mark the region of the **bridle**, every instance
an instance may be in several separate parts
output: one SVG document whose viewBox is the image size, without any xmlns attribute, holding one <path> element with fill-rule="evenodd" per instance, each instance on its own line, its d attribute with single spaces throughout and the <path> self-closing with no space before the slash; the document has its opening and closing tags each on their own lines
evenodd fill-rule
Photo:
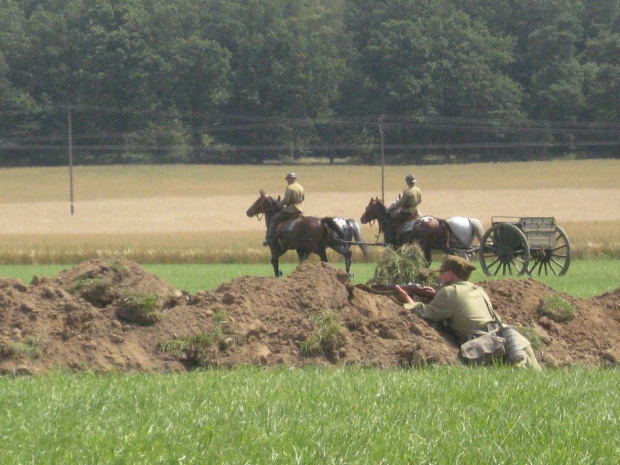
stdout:
<svg viewBox="0 0 620 465">
<path fill-rule="evenodd" d="M 269 206 L 265 207 L 262 205 L 266 202 L 271 204 L 271 209 L 275 211 L 275 201 L 269 197 L 265 194 L 261 194 L 260 199 L 249 209 L 253 212 L 260 206 L 262 211 L 257 213 L 254 215 L 257 219 L 258 222 L 262 221 L 263 216 L 270 210 Z"/>
</svg>

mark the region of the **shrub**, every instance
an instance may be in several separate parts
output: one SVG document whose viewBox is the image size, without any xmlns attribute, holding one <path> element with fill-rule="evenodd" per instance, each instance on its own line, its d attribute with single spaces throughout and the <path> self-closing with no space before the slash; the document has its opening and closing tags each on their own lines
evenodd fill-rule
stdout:
<svg viewBox="0 0 620 465">
<path fill-rule="evenodd" d="M 425 285 L 431 284 L 436 278 L 433 274 L 429 272 L 421 249 L 417 243 L 407 244 L 396 250 L 387 247 L 384 252 L 378 260 L 373 277 L 368 284 L 374 285 L 388 285 L 414 283 Z"/>
</svg>

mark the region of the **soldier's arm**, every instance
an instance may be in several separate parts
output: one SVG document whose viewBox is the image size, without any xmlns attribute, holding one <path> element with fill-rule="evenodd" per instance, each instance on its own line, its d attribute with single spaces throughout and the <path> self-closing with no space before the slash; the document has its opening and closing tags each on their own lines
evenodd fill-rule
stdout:
<svg viewBox="0 0 620 465">
<path fill-rule="evenodd" d="M 280 207 L 284 207 L 288 205 L 290 201 L 291 195 L 291 191 L 288 187 L 285 191 L 285 194 L 283 198 L 280 202 L 279 205 Z"/>
<path fill-rule="evenodd" d="M 405 190 L 397 200 L 392 204 L 389 206 L 388 210 L 392 211 L 403 206 L 407 200 L 408 194 L 407 190 Z"/>
<path fill-rule="evenodd" d="M 414 311 L 420 316 L 425 319 L 438 322 L 447 320 L 452 316 L 453 310 L 450 300 L 451 300 L 450 294 L 447 289 L 442 289 L 442 291 L 438 292 L 432 301 L 427 304 L 416 304 Z"/>
</svg>

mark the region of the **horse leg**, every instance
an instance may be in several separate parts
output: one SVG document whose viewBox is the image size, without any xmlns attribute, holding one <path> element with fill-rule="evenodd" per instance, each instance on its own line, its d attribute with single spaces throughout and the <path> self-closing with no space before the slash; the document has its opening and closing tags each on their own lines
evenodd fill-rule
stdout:
<svg viewBox="0 0 620 465">
<path fill-rule="evenodd" d="M 299 262 L 300 264 L 307 259 L 308 255 L 303 249 L 296 249 L 297 254 L 299 259 Z"/>
<path fill-rule="evenodd" d="M 350 273 L 350 269 L 352 261 L 351 256 L 352 258 L 352 253 L 348 247 L 344 245 L 339 245 L 341 246 L 336 246 L 330 247 L 334 250 L 344 256 L 345 262 L 345 268 L 347 273 L 350 277 L 354 277 L 354 274 Z"/>
<path fill-rule="evenodd" d="M 328 262 L 326 251 L 326 248 L 321 246 L 317 252 L 321 260 L 321 262 Z"/>
<path fill-rule="evenodd" d="M 430 266 L 432 263 L 432 251 L 430 247 L 429 246 L 425 246 L 423 249 L 424 258 L 427 264 L 427 266 Z"/>
<path fill-rule="evenodd" d="M 282 276 L 283 274 L 279 269 L 279 255 L 283 255 L 272 248 L 272 252 L 271 263 L 273 267 L 275 276 L 277 278 Z"/>
</svg>

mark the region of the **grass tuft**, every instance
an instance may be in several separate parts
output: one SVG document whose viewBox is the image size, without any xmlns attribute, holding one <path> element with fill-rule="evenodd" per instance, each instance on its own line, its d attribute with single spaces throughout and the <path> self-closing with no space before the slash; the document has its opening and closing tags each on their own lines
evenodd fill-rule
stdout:
<svg viewBox="0 0 620 465">
<path fill-rule="evenodd" d="M 556 322 L 563 322 L 572 320 L 578 311 L 577 307 L 568 301 L 557 292 L 551 292 L 541 299 L 541 303 L 538 310 L 541 315 L 546 316 Z"/>
<path fill-rule="evenodd" d="M 200 345 L 207 346 L 212 345 L 215 341 L 214 335 L 210 334 L 202 334 L 184 338 L 175 338 L 163 341 L 159 341 L 157 344 L 157 349 L 165 353 L 175 355 L 182 355 L 186 353 L 191 349 L 193 345 Z"/>
<path fill-rule="evenodd" d="M 541 349 L 544 345 L 544 341 L 538 333 L 535 328 L 531 327 L 519 326 L 515 326 L 515 329 L 530 342 L 532 349 L 536 350 Z"/>
<path fill-rule="evenodd" d="M 214 366 L 214 353 L 218 351 L 224 352 L 229 348 L 235 345 L 236 341 L 228 325 L 228 317 L 222 312 L 218 311 L 214 313 L 215 326 L 212 332 L 186 337 L 176 337 L 172 339 L 161 341 L 157 343 L 157 349 L 165 353 L 178 356 L 182 358 L 188 366 L 204 368 Z"/>
<path fill-rule="evenodd" d="M 86 275 L 83 275 L 76 278 L 73 282 L 69 289 L 70 293 L 76 293 L 83 289 L 96 287 L 102 283 L 102 278 L 93 278 Z"/>
<path fill-rule="evenodd" d="M 121 301 L 121 305 L 117 311 L 117 315 L 121 318 L 125 320 L 143 325 L 149 325 L 155 323 L 161 319 L 161 314 L 159 311 L 159 296 L 155 294 L 143 293 L 138 293 L 134 294 L 130 293 L 125 295 Z"/>
<path fill-rule="evenodd" d="M 32 359 L 36 359 L 40 355 L 42 348 L 42 344 L 40 338 L 36 337 L 30 337 L 21 342 L 10 342 L 0 348 L 0 352 L 14 359 L 19 359 L 25 357 Z"/>
<path fill-rule="evenodd" d="M 337 320 L 334 311 L 325 311 L 313 316 L 309 319 L 315 324 L 315 330 L 309 338 L 301 344 L 300 348 L 303 353 L 308 356 L 319 354 L 324 355 L 334 355 L 335 351 L 344 345 L 344 335 L 343 330 Z"/>
</svg>

